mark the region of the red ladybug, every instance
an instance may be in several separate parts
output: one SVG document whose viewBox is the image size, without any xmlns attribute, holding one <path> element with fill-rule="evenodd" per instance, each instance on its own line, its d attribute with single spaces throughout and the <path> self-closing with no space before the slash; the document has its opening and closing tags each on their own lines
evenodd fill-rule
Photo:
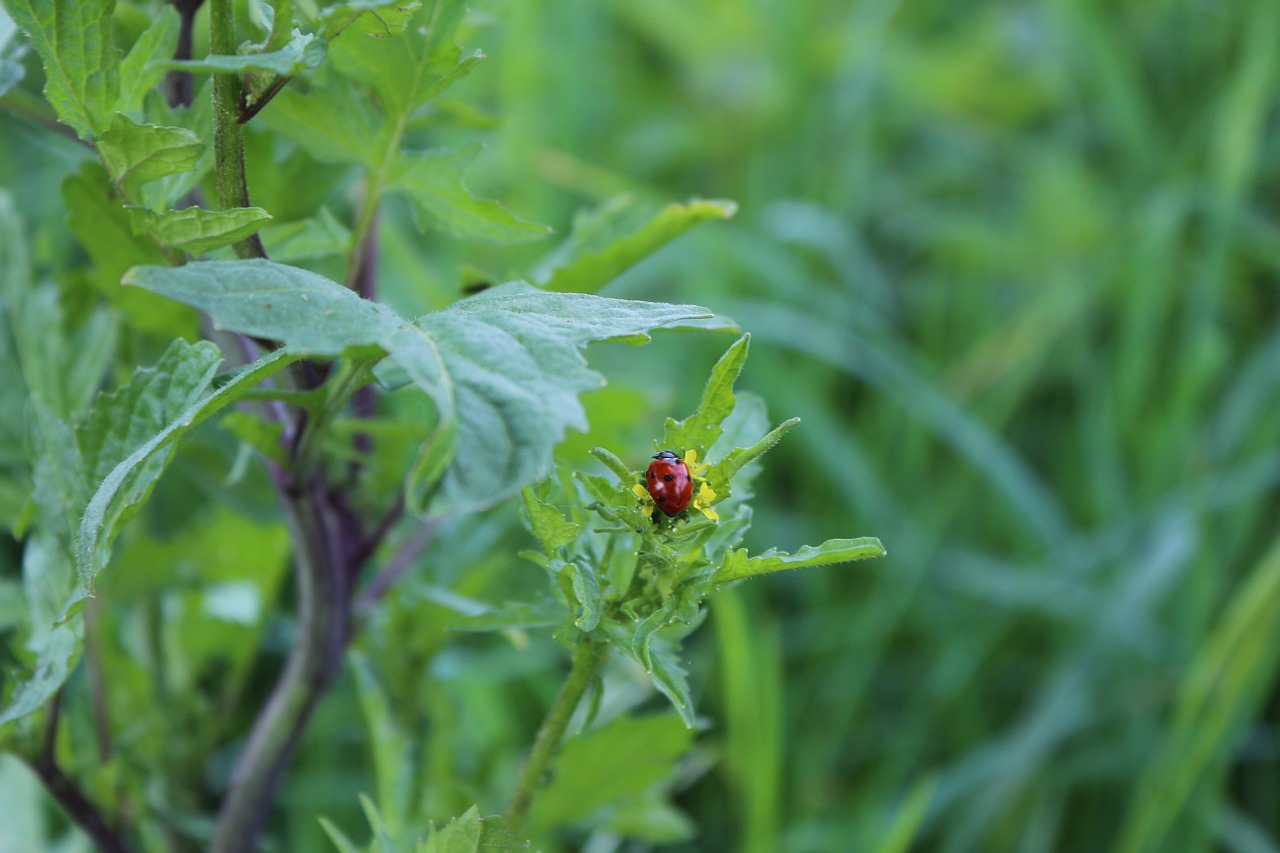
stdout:
<svg viewBox="0 0 1280 853">
<path fill-rule="evenodd" d="M 693 491 L 693 484 L 686 463 L 672 451 L 664 450 L 655 454 L 646 474 L 646 482 L 647 488 L 656 505 L 668 516 L 674 516 L 684 511 L 690 503 Z"/>
</svg>

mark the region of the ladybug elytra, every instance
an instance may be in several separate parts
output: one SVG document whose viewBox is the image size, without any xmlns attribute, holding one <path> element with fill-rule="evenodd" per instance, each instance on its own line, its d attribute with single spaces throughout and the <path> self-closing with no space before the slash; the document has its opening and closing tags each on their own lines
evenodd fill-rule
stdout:
<svg viewBox="0 0 1280 853">
<path fill-rule="evenodd" d="M 690 503 L 693 491 L 693 485 L 687 464 L 671 450 L 663 450 L 653 456 L 653 461 L 648 468 L 646 475 L 646 486 L 657 507 L 668 516 L 674 516 L 684 511 Z"/>
</svg>

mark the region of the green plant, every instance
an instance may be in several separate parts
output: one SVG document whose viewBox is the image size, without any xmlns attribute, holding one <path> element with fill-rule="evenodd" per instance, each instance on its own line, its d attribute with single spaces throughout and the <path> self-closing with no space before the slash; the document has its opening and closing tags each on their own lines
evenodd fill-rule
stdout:
<svg viewBox="0 0 1280 853">
<path fill-rule="evenodd" d="M 489 613 L 433 613 L 439 628 L 515 631 L 553 624 L 574 665 L 512 786 L 508 824 L 431 800 L 435 778 L 414 772 L 406 732 L 414 702 L 390 706 L 374 667 L 356 658 L 355 677 L 372 744 L 378 800 L 365 802 L 376 849 L 416 849 L 431 820 L 463 814 L 420 845 L 425 850 L 515 849 L 532 820 L 537 838 L 611 808 L 610 827 L 660 840 L 681 835 L 663 796 L 696 718 L 678 651 L 713 591 L 757 574 L 881 555 L 878 540 L 832 540 L 819 547 L 752 557 L 741 547 L 755 462 L 795 421 L 768 432 L 758 399 L 740 408 L 732 387 L 748 351 L 744 336 L 718 362 L 695 413 L 668 425 L 661 445 L 686 453 L 700 487 L 686 516 L 654 519 L 636 472 L 607 450 L 594 453 L 616 477 L 559 474 L 552 454 L 569 429 L 587 427 L 580 395 L 602 384 L 579 351 L 595 341 L 645 342 L 656 329 L 734 330 L 734 324 L 698 306 L 603 298 L 592 292 L 698 222 L 733 215 L 732 204 L 699 200 L 620 225 L 612 208 L 581 218 L 567 241 L 535 266 L 534 281 L 472 287 L 479 292 L 413 318 L 379 301 L 379 221 L 391 198 L 404 199 L 420 231 L 507 246 L 543 237 L 548 231 L 466 191 L 461 176 L 478 149 L 420 147 L 469 115 L 442 95 L 480 60 L 455 44 L 466 13 L 459 0 L 249 4 L 209 0 L 207 57 L 188 56 L 200 3 L 116 5 L 110 0 L 4 0 L 0 48 L 0 95 L 22 77 L 9 19 L 28 36 L 44 68 L 47 109 L 23 100 L 31 119 L 72 131 L 87 149 L 62 185 L 71 230 L 85 254 L 69 262 L 27 252 L 26 226 L 11 194 L 0 195 L 1 353 L 6 382 L 3 521 L 22 575 L 0 577 L 18 606 L 6 614 L 0 745 L 24 759 L 71 818 L 101 849 L 252 850 L 266 825 L 281 780 L 359 630 L 375 634 L 370 644 L 402 643 L 395 665 L 415 678 L 422 637 L 386 624 L 404 615 L 383 599 L 433 537 L 449 557 L 448 529 L 519 494 L 555 597 L 511 602 Z M 545 804 L 530 808 L 583 696 L 597 688 L 610 649 L 635 660 L 676 707 L 681 722 L 616 715 L 589 735 L 605 753 L 648 736 L 663 744 L 659 764 L 622 773 L 567 749 Z M 276 632 L 289 649 L 267 696 L 254 672 Z M 296 622 L 274 619 L 286 555 L 294 562 Z M 205 771 L 231 745 L 237 755 L 211 785 Z M 249 522 L 244 516 L 271 513 L 271 493 L 282 524 Z M 175 464 L 189 475 L 185 489 L 161 476 Z M 336 824 L 325 825 L 336 844 L 352 847 Z M 193 74 L 213 81 L 189 99 Z M 116 50 L 116 32 L 133 36 L 127 53 Z M 600 787 L 593 800 L 570 787 Z M 158 535 L 171 522 L 183 536 Z"/>
</svg>

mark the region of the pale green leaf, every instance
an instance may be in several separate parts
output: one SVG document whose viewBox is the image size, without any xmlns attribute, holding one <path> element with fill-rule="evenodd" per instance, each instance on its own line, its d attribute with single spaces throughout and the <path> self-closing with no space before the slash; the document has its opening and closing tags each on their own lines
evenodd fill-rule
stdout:
<svg viewBox="0 0 1280 853">
<path fill-rule="evenodd" d="M 325 10 L 323 37 L 327 40 L 332 40 L 353 23 L 357 24 L 357 30 L 373 37 L 384 38 L 402 33 L 414 15 L 422 6 L 421 0 L 349 0 Z"/>
<path fill-rule="evenodd" d="M 732 413 L 736 404 L 733 387 L 747 357 L 750 335 L 744 335 L 727 350 L 714 366 L 696 409 L 688 418 L 678 422 L 670 418 L 666 420 L 662 447 L 674 450 L 679 455 L 689 449 L 697 449 L 701 461 L 706 461 L 706 453 L 722 435 L 722 424 Z"/>
<path fill-rule="evenodd" d="M 269 257 L 279 263 L 290 263 L 345 253 L 350 240 L 350 232 L 326 207 L 322 207 L 316 216 L 302 220 L 263 227 L 259 234 Z"/>
<path fill-rule="evenodd" d="M 322 828 L 330 840 L 341 853 L 361 853 L 359 847 L 353 842 L 335 825 L 331 821 L 324 817 L 318 818 Z"/>
<path fill-rule="evenodd" d="M 593 292 L 693 227 L 708 220 L 732 218 L 738 206 L 730 201 L 693 199 L 683 204 L 671 204 L 638 226 L 631 222 L 629 203 L 623 200 L 606 205 L 601 211 L 577 217 L 570 237 L 534 279 L 551 291 Z"/>
<path fill-rule="evenodd" d="M 113 468 L 100 484 L 85 509 L 76 540 L 77 585 L 64 606 L 64 616 L 92 595 L 94 577 L 106 566 L 112 544 L 121 524 L 127 519 L 126 512 L 146 498 L 154 484 L 150 460 L 192 429 L 238 399 L 248 390 L 299 357 L 284 350 L 278 350 L 237 371 L 222 387 L 196 401 L 171 418 L 163 428 Z M 199 344 L 199 348 L 208 352 L 212 344 Z"/>
<path fill-rule="evenodd" d="M 148 68 L 162 71 L 173 70 L 202 73 L 243 75 L 249 73 L 268 74 L 280 76 L 292 76 L 321 65 L 327 53 L 326 43 L 313 34 L 305 33 L 295 29 L 289 42 L 279 50 L 265 53 L 251 53 L 231 55 L 211 54 L 200 59 L 188 60 L 163 59 L 149 63 Z"/>
<path fill-rule="evenodd" d="M 853 539 L 831 539 L 818 546 L 803 546 L 794 554 L 783 553 L 772 549 L 756 557 L 749 557 L 746 549 L 732 549 L 726 553 L 724 561 L 712 578 L 713 583 L 719 585 L 778 571 L 838 564 L 883 556 L 887 553 L 879 540 L 872 536 Z"/>
<path fill-rule="evenodd" d="M 120 98 L 115 108 L 117 112 L 128 113 L 141 109 L 145 97 L 164 77 L 164 70 L 147 64 L 172 57 L 175 51 L 180 27 L 180 18 L 172 6 L 166 3 L 157 12 L 151 24 L 136 41 L 120 64 Z"/>
<path fill-rule="evenodd" d="M 81 651 L 83 630 L 82 624 L 78 619 L 75 623 L 53 626 L 34 644 L 37 659 L 29 675 L 15 679 L 16 685 L 7 704 L 0 713 L 0 727 L 39 710 L 64 684 Z"/>
<path fill-rule="evenodd" d="M 409 323 L 384 306 L 362 299 L 342 286 L 307 271 L 264 261 L 193 263 L 177 269 L 146 267 L 130 271 L 125 281 L 202 309 L 222 328 L 282 342 L 289 353 L 335 358 L 354 348 L 389 353 L 413 382 L 434 401 L 439 421 L 436 434 L 446 447 L 432 456 L 432 465 L 443 473 L 433 507 L 438 512 L 473 510 L 506 498 L 550 472 L 553 450 L 569 427 L 585 431 L 587 421 L 578 395 L 601 386 L 603 377 L 587 368 L 579 349 L 594 341 L 645 339 L 646 331 L 711 313 L 699 307 L 610 299 L 580 294 L 549 294 L 519 282 L 501 286 Z M 423 484 L 431 480 L 416 470 L 410 485 L 410 504 L 421 510 L 427 496 Z"/>
<path fill-rule="evenodd" d="M 156 213 L 145 208 L 131 206 L 128 210 L 134 234 L 152 233 L 161 243 L 194 255 L 198 255 L 230 245 L 258 231 L 272 217 L 265 210 L 255 207 L 210 211 L 195 207 Z"/>
<path fill-rule="evenodd" d="M 109 126 L 98 142 L 98 151 L 110 175 L 130 201 L 140 201 L 139 190 L 143 184 L 163 177 L 188 171 L 195 167 L 204 150 L 204 145 L 195 134 L 184 128 L 136 124 L 118 112 L 112 118 Z"/>
<path fill-rule="evenodd" d="M 383 822 L 390 833 L 397 834 L 409 816 L 409 796 L 412 789 L 411 775 L 413 768 L 413 742 L 397 725 L 391 712 L 391 706 L 368 661 L 363 655 L 353 653 L 348 661 L 354 675 L 358 698 L 369 736 L 381 815 Z"/>
<path fill-rule="evenodd" d="M 110 19 L 115 0 L 3 0 L 4 7 L 18 27 L 28 34 L 42 60 L 46 77 L 45 94 L 61 121 L 86 139 L 94 139 L 107 128 L 119 91 L 119 53 L 112 40 Z"/>
<path fill-rule="evenodd" d="M 748 448 L 736 448 L 728 453 L 725 457 L 709 467 L 704 476 L 712 483 L 717 493 L 716 504 L 730 497 L 730 482 L 737 472 L 776 445 L 787 432 L 800 422 L 800 418 L 793 418 L 784 422 Z"/>
<path fill-rule="evenodd" d="M 510 244 L 539 239 L 550 232 L 548 227 L 516 218 L 498 202 L 474 198 L 463 184 L 463 174 L 481 149 L 477 144 L 457 149 L 407 153 L 397 156 L 389 167 L 387 189 L 405 194 L 411 204 L 415 220 L 420 230 L 439 230 L 457 237 L 499 244 Z"/>
<path fill-rule="evenodd" d="M 500 817 L 480 817 L 478 808 L 474 806 L 462 815 L 453 819 L 445 827 L 433 831 L 427 840 L 418 844 L 416 853 L 513 853 L 524 848 L 524 844 L 518 844 L 511 832 L 505 819 Z"/>
<path fill-rule="evenodd" d="M 560 574 L 568 574 L 575 599 L 581 608 L 574 620 L 575 627 L 584 632 L 593 631 L 599 625 L 602 614 L 602 599 L 599 581 L 592 567 L 585 563 L 573 562 L 564 565 L 560 570 Z"/>
</svg>

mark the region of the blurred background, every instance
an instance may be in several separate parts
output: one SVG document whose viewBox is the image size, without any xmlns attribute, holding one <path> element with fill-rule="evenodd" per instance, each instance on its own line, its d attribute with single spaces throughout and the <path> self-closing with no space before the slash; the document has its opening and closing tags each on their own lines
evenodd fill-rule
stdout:
<svg viewBox="0 0 1280 853">
<path fill-rule="evenodd" d="M 1233 851 L 1280 851 L 1280 558 L 1276 554 L 1280 437 L 1280 7 L 1274 1 L 1058 0 L 965 3 L 826 0 L 496 0 L 475 4 L 464 43 L 489 57 L 442 108 L 459 127 L 434 138 L 489 138 L 469 185 L 557 231 L 551 242 L 499 251 L 420 234 L 394 205 L 381 222 L 384 298 L 406 310 L 436 309 L 458 298 L 462 283 L 522 276 L 568 232 L 577 212 L 630 202 L 638 211 L 694 197 L 735 199 L 737 218 L 701 226 L 607 287 L 605 295 L 701 304 L 736 320 L 753 340 L 740 386 L 766 399 L 773 420 L 803 420 L 765 460 L 749 547 L 789 549 L 835 537 L 878 535 L 889 549 L 885 560 L 756 580 L 715 599 L 688 659 L 705 727 L 674 791 L 699 831 L 673 851 Z M 519 650 L 501 638 L 459 641 L 430 626 L 443 589 L 494 599 L 542 579 L 509 555 L 529 543 L 510 507 L 446 528 L 361 640 L 359 653 L 408 661 L 389 690 L 415 690 L 413 672 L 432 672 L 418 708 L 455 756 L 430 768 L 453 785 L 438 813 L 477 800 L 491 812 L 557 684 L 565 656 L 546 636 Z M 602 444 L 641 466 L 665 417 L 686 415 L 730 335 L 663 334 L 645 348 L 595 347 L 589 356 L 611 384 L 588 398 L 593 431 L 562 448 L 565 464 L 586 465 L 585 448 Z M 293 850 L 326 849 L 314 817 L 325 813 L 363 838 L 354 792 L 370 788 L 350 678 L 322 706 L 286 788 L 280 828 Z M 39 193 L 38 157 L 65 171 L 81 155 L 14 119 L 5 119 L 2 173 L 32 222 L 58 221 L 62 200 Z M 188 449 L 174 488 L 211 487 L 231 451 Z"/>
</svg>

